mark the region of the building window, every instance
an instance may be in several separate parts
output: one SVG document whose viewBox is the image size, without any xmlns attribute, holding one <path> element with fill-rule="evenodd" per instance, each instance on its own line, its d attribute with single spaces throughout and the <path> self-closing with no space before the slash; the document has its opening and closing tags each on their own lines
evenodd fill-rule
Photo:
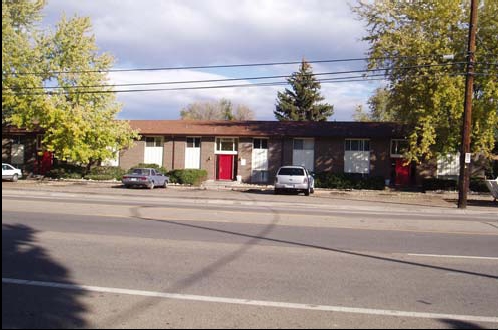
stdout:
<svg viewBox="0 0 498 330">
<path fill-rule="evenodd" d="M 254 139 L 253 142 L 253 149 L 268 149 L 268 139 Z"/>
<path fill-rule="evenodd" d="M 216 138 L 216 153 L 232 154 L 236 154 L 237 152 L 237 139 L 235 138 Z"/>
<path fill-rule="evenodd" d="M 393 139 L 392 141 L 391 139 L 391 144 L 390 153 L 392 158 L 398 158 L 403 157 L 404 153 L 408 150 L 408 141 L 403 139 Z"/>
<path fill-rule="evenodd" d="M 187 148 L 200 148 L 200 145 L 201 141 L 200 137 L 187 137 L 187 141 L 186 139 L 187 144 Z"/>
<path fill-rule="evenodd" d="M 145 139 L 146 143 L 146 147 L 162 147 L 163 140 L 162 137 L 146 137 Z"/>
<path fill-rule="evenodd" d="M 369 140 L 365 139 L 346 139 L 345 142 L 345 151 L 370 151 L 370 149 Z"/>
<path fill-rule="evenodd" d="M 42 146 L 43 136 L 42 134 L 38 134 L 36 137 L 36 149 L 38 150 L 42 150 Z"/>
</svg>

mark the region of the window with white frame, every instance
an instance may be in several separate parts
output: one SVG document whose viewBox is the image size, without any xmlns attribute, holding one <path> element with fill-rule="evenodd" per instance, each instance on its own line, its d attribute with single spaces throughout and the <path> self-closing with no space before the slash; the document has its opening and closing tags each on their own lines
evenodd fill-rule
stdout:
<svg viewBox="0 0 498 330">
<path fill-rule="evenodd" d="M 344 167 L 344 173 L 355 173 L 368 174 L 370 171 L 370 141 L 367 139 L 346 139 L 345 142 Z"/>
<path fill-rule="evenodd" d="M 162 147 L 163 139 L 162 137 L 157 136 L 155 137 L 146 137 L 145 139 L 146 143 L 146 147 Z"/>
<path fill-rule="evenodd" d="M 390 156 L 393 158 L 401 158 L 408 149 L 408 141 L 404 139 L 392 139 L 391 141 L 390 152 Z"/>
<path fill-rule="evenodd" d="M 237 154 L 237 139 L 235 138 L 227 138 L 223 137 L 225 138 L 216 138 L 216 147 L 215 152 L 219 154 Z"/>
</svg>

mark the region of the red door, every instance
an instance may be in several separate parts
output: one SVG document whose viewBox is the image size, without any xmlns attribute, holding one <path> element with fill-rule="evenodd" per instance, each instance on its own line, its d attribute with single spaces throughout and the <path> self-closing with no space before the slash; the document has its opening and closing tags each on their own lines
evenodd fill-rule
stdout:
<svg viewBox="0 0 498 330">
<path fill-rule="evenodd" d="M 410 185 L 410 164 L 404 165 L 405 160 L 403 159 L 398 158 L 397 160 L 396 158 L 395 173 L 396 173 L 395 182 L 396 185 L 401 185 L 405 186 Z"/>
<path fill-rule="evenodd" d="M 218 155 L 218 179 L 221 180 L 232 180 L 233 178 L 233 155 Z"/>
</svg>

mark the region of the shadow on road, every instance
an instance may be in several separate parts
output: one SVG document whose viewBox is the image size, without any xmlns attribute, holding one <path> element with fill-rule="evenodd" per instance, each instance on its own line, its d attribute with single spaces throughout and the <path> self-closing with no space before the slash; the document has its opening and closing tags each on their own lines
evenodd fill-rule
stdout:
<svg viewBox="0 0 498 330">
<path fill-rule="evenodd" d="M 458 320 L 444 319 L 440 320 L 440 321 L 446 324 L 451 329 L 486 329 L 474 323 Z"/>
<path fill-rule="evenodd" d="M 323 246 L 268 237 L 280 220 L 280 215 L 278 211 L 268 208 L 273 215 L 273 219 L 271 223 L 265 225 L 259 233 L 255 235 L 188 223 L 182 221 L 162 220 L 146 217 L 141 214 L 141 210 L 147 208 L 152 208 L 148 206 L 139 206 L 132 209 L 132 217 L 140 220 L 149 221 L 153 221 L 204 230 L 211 231 L 248 238 L 248 241 L 242 244 L 240 248 L 185 278 L 164 289 L 167 292 L 177 293 L 190 287 L 195 283 L 218 270 L 224 266 L 240 257 L 260 241 L 268 241 L 290 245 L 310 248 L 322 250 L 388 262 L 438 270 L 454 272 L 474 276 L 489 278 L 494 280 L 498 279 L 498 276 L 488 274 L 432 265 L 386 257 L 379 256 L 327 247 Z M 156 298 L 147 298 L 131 308 L 121 312 L 117 315 L 107 320 L 103 326 L 109 326 L 120 320 L 130 319 L 140 314 L 158 302 Z M 456 320 L 449 319 L 440 320 L 458 328 L 465 325 L 472 327 L 472 324 Z"/>
<path fill-rule="evenodd" d="M 83 291 L 71 290 L 6 283 L 7 279 L 17 279 L 71 284 L 68 270 L 52 259 L 44 249 L 36 245 L 35 236 L 36 232 L 33 228 L 22 225 L 2 225 L 2 328 L 12 328 L 25 329 L 39 328 L 44 329 L 85 327 L 86 325 L 82 315 L 86 310 L 85 306 L 77 300 L 84 295 Z"/>
</svg>

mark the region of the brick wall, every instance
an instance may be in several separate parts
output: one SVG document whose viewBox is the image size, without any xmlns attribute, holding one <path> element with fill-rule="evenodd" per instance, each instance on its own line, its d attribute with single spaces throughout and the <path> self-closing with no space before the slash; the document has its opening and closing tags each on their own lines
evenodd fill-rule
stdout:
<svg viewBox="0 0 498 330">
<path fill-rule="evenodd" d="M 119 163 L 120 167 L 126 170 L 138 164 L 139 163 L 143 163 L 144 159 L 145 145 L 145 141 L 135 141 L 132 147 L 128 149 L 122 150 L 120 153 Z"/>
</svg>

